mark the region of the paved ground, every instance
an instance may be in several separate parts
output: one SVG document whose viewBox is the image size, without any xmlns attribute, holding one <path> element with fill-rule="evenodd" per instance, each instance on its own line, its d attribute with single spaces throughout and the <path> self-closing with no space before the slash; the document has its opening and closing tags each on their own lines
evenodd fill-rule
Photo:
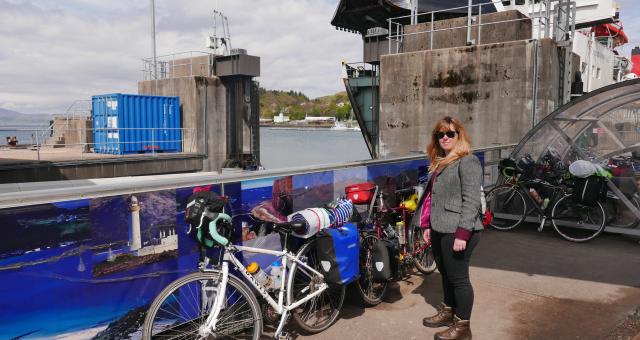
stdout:
<svg viewBox="0 0 640 340">
<path fill-rule="evenodd" d="M 38 154 L 35 149 L 25 148 L 10 148 L 0 146 L 0 165 L 30 164 L 86 160 L 93 160 L 117 158 L 135 158 L 144 156 L 153 157 L 153 153 L 119 155 L 94 153 L 90 152 L 83 152 L 82 147 L 67 147 L 61 148 L 43 147 L 40 151 L 40 162 L 38 159 Z M 165 153 L 167 154 L 176 155 L 181 154 L 188 155 L 192 155 L 191 153 Z M 164 153 L 155 153 L 162 156 Z"/>
<path fill-rule="evenodd" d="M 563 240 L 551 229 L 537 234 L 534 226 L 522 226 L 511 232 L 486 231 L 472 259 L 471 277 L 476 299 L 472 317 L 473 339 L 631 339 L 640 332 L 640 267 L 640 247 L 638 241 L 619 236 L 605 235 L 587 244 L 575 244 Z M 365 309 L 358 306 L 353 291 L 349 291 L 343 312 L 337 323 L 323 333 L 311 336 L 295 336 L 307 339 L 432 339 L 436 330 L 423 327 L 420 319 L 434 312 L 441 299 L 440 275 L 436 272 L 425 277 L 416 274 L 401 282 L 395 283 L 387 301 L 374 308 Z"/>
</svg>

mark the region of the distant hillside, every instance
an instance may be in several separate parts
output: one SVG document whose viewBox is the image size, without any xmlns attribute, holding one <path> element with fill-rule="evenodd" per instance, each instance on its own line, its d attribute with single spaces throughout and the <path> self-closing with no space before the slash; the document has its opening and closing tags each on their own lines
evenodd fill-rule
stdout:
<svg viewBox="0 0 640 340">
<path fill-rule="evenodd" d="M 351 110 L 351 106 L 346 92 L 340 92 L 333 95 L 310 99 L 303 93 L 295 91 L 287 91 L 267 90 L 260 87 L 260 113 L 262 118 L 270 118 L 282 112 L 293 120 L 297 120 L 304 119 L 305 115 L 314 116 L 334 116 L 341 121 L 349 118 Z"/>
<path fill-rule="evenodd" d="M 34 125 L 41 126 L 48 126 L 51 119 L 52 119 L 53 115 L 47 114 L 25 114 L 18 112 L 10 110 L 0 108 L 0 127 L 5 126 L 15 126 L 19 125 L 21 126 L 26 125 L 30 126 Z"/>
</svg>

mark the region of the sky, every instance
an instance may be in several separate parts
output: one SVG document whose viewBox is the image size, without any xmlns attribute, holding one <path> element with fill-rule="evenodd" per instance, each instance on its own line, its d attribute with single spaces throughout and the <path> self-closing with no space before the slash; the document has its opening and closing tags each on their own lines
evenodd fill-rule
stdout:
<svg viewBox="0 0 640 340">
<path fill-rule="evenodd" d="M 90 99 L 92 95 L 111 93 L 137 93 L 137 81 L 142 80 L 142 59 L 151 56 L 149 1 L 145 0 L 0 0 L 0 108 L 26 113 L 62 113 L 74 100 Z M 156 0 L 156 13 L 157 55 L 188 51 L 207 51 L 204 38 L 213 33 L 213 10 L 217 8 L 228 16 L 232 47 L 247 49 L 249 54 L 261 57 L 261 76 L 257 79 L 263 88 L 301 91 L 313 98 L 345 90 L 341 78 L 341 60 L 360 61 L 362 57 L 362 43 L 359 35 L 337 30 L 330 25 L 338 0 Z"/>
<path fill-rule="evenodd" d="M 62 113 L 76 100 L 89 100 L 92 95 L 110 93 L 137 93 L 137 81 L 142 79 L 142 59 L 151 56 L 149 0 L 0 0 L 0 108 L 27 113 Z M 247 49 L 249 54 L 261 56 L 261 75 L 257 80 L 267 89 L 301 91 L 313 98 L 345 90 L 341 78 L 341 60 L 354 62 L 362 60 L 362 41 L 359 35 L 336 30 L 329 24 L 339 0 L 156 0 L 157 55 L 188 51 L 205 51 L 205 37 L 213 33 L 213 9 L 220 9 L 228 16 L 232 47 Z M 621 5 L 623 22 L 631 43 L 619 50 L 629 56 L 632 47 L 640 44 L 640 0 L 615 0 Z"/>
</svg>

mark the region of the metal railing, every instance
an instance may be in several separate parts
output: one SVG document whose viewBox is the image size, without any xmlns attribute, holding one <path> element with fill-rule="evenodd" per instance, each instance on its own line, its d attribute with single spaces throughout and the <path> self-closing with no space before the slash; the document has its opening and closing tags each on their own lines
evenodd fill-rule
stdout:
<svg viewBox="0 0 640 340">
<path fill-rule="evenodd" d="M 214 184 L 220 184 L 223 195 L 225 183 L 233 183 L 248 180 L 288 176 L 375 165 L 425 159 L 425 154 L 417 155 L 383 159 L 355 161 L 334 164 L 305 166 L 292 168 L 257 171 L 234 172 L 229 174 L 207 173 L 189 173 L 178 176 L 168 176 L 160 178 L 156 176 L 144 176 L 132 177 L 122 181 L 111 181 L 99 183 L 83 183 L 71 185 L 65 181 L 55 184 L 50 182 L 40 188 L 35 183 L 29 192 L 10 187 L 5 191 L 0 193 L 0 209 L 11 207 L 45 203 L 49 202 L 131 194 L 141 192 L 163 190 Z M 497 170 L 497 160 L 508 155 L 516 144 L 509 144 L 478 148 L 474 148 L 473 152 L 482 154 L 485 162 L 485 173 Z M 488 177 L 485 175 L 485 184 Z"/>
<path fill-rule="evenodd" d="M 524 18 L 502 20 L 482 23 L 482 6 L 492 6 L 496 4 L 502 4 L 502 0 L 498 0 L 445 9 L 396 17 L 388 19 L 388 54 L 401 53 L 405 37 L 414 35 L 427 34 L 429 41 L 429 50 L 433 49 L 434 35 L 439 32 L 466 29 L 466 45 L 480 45 L 482 40 L 482 28 L 486 26 L 523 21 L 532 21 L 532 26 L 531 38 L 553 38 L 560 44 L 571 43 L 575 30 L 575 18 L 576 6 L 575 1 L 559 0 L 543 0 L 529 3 L 529 16 Z M 454 11 L 458 11 L 467 9 L 467 19 L 465 25 L 452 27 L 436 28 L 436 15 Z M 405 23 L 409 19 L 414 24 L 420 21 L 420 17 L 424 18 L 423 22 L 427 23 L 430 29 L 413 32 L 405 32 Z M 473 28 L 477 30 L 473 40 Z M 477 15 L 472 14 L 477 6 Z M 395 53 L 391 48 L 395 44 Z"/>
<path fill-rule="evenodd" d="M 517 145 L 518 144 L 506 144 L 486 147 L 475 149 L 474 152 L 481 153 L 484 163 L 484 173 L 483 186 L 486 191 L 495 185 L 500 175 L 498 168 L 499 160 L 509 157 L 509 156 Z"/>
<path fill-rule="evenodd" d="M 195 129 L 179 128 L 98 128 L 94 129 L 72 128 L 23 128 L 17 127 L 15 128 L 0 128 L 0 135 L 21 136 L 17 145 L 0 144 L 0 164 L 20 163 L 26 161 L 65 161 L 116 157 L 125 154 L 137 154 L 141 153 L 154 155 L 158 153 L 197 153 Z M 63 136 L 63 138 L 55 140 L 54 136 Z M 30 137 L 30 143 L 23 142 Z"/>
<path fill-rule="evenodd" d="M 143 80 L 151 80 L 166 79 L 200 75 L 201 76 L 209 76 L 213 75 L 213 53 L 197 51 L 185 51 L 156 57 L 155 62 L 153 58 L 147 58 L 143 59 Z"/>
<path fill-rule="evenodd" d="M 377 77 L 379 74 L 379 66 L 370 63 L 364 62 L 354 62 L 350 63 L 343 63 L 347 78 L 351 79 L 356 78 L 365 77 L 369 76 L 370 77 Z"/>
</svg>

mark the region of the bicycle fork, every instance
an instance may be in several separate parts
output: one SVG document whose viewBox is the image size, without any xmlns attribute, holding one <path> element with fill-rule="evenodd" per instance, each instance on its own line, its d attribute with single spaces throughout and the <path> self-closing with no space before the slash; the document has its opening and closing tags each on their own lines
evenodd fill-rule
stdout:
<svg viewBox="0 0 640 340">
<path fill-rule="evenodd" d="M 226 289 L 228 280 L 229 271 L 228 264 L 225 260 L 222 264 L 222 268 L 221 272 L 222 276 L 221 282 L 218 290 L 216 294 L 211 312 L 207 318 L 206 322 L 199 328 L 198 332 L 201 337 L 206 338 L 210 334 L 212 334 L 215 330 L 219 315 L 222 308 L 223 303 L 226 299 Z"/>
</svg>

